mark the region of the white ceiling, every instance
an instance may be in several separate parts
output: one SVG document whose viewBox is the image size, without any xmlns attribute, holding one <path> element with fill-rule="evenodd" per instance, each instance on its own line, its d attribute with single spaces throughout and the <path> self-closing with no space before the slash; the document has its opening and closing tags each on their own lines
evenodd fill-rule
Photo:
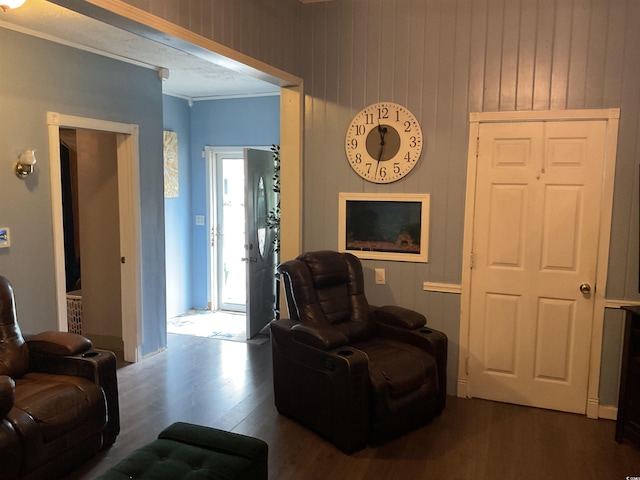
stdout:
<svg viewBox="0 0 640 480">
<path fill-rule="evenodd" d="M 264 81 L 246 74 L 234 71 L 177 49 L 109 25 L 43 0 L 28 0 L 21 8 L 4 12 L 0 9 L 0 28 L 6 28 L 132 63 L 148 68 L 168 70 L 169 76 L 163 83 L 163 93 L 194 100 L 237 97 L 279 95 L 279 86 Z"/>
</svg>

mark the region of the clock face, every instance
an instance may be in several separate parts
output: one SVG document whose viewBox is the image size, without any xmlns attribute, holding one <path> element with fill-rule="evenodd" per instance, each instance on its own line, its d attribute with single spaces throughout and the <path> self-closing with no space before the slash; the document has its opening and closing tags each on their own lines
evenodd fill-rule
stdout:
<svg viewBox="0 0 640 480">
<path fill-rule="evenodd" d="M 418 122 L 411 112 L 403 106 L 389 102 L 381 102 L 367 106 L 355 116 L 347 131 L 345 142 L 345 149 L 348 160 L 353 170 L 366 180 L 376 183 L 389 183 L 399 180 L 409 173 L 418 162 L 422 151 L 423 144 L 422 131 Z"/>
</svg>

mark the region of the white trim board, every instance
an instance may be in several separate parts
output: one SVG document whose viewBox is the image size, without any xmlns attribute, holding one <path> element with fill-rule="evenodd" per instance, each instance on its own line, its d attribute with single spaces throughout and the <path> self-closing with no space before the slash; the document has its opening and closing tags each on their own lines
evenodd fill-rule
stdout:
<svg viewBox="0 0 640 480">
<path fill-rule="evenodd" d="M 86 129 L 116 133 L 118 138 L 117 151 L 121 256 L 125 258 L 121 271 L 122 309 L 122 335 L 124 346 L 124 360 L 130 362 L 140 361 L 142 334 L 140 224 L 141 226 L 139 179 L 139 149 L 138 126 L 133 124 L 126 124 L 48 112 L 47 117 L 49 140 L 52 216 L 58 326 L 61 331 L 67 331 L 67 310 L 65 280 L 64 237 L 62 205 L 60 143 L 59 129 L 63 127 L 77 129 Z"/>
<path fill-rule="evenodd" d="M 445 293 L 461 294 L 462 288 L 461 284 L 452 284 L 436 282 L 432 282 L 425 281 L 423 284 L 423 291 L 427 291 Z"/>
</svg>

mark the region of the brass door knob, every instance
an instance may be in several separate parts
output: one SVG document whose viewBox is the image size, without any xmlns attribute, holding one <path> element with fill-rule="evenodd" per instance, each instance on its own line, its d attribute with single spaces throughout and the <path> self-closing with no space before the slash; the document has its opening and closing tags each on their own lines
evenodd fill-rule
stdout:
<svg viewBox="0 0 640 480">
<path fill-rule="evenodd" d="M 582 283 L 579 288 L 582 293 L 586 295 L 591 293 L 591 286 L 587 283 Z"/>
</svg>

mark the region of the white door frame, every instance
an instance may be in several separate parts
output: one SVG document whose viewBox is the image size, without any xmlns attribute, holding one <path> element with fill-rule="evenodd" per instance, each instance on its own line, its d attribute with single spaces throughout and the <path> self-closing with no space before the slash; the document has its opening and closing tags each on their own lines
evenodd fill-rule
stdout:
<svg viewBox="0 0 640 480">
<path fill-rule="evenodd" d="M 607 120 L 607 127 L 604 168 L 603 175 L 602 198 L 598 250 L 597 268 L 590 355 L 589 376 L 586 411 L 589 418 L 598 418 L 599 402 L 599 388 L 606 287 L 608 268 L 615 168 L 620 109 L 594 109 L 592 110 L 572 110 L 505 112 L 479 112 L 470 114 L 470 122 L 463 247 L 462 282 L 460 313 L 459 363 L 457 393 L 459 397 L 468 397 L 468 372 L 470 317 L 472 254 L 474 227 L 477 163 L 477 153 L 480 123 L 497 122 L 560 121 L 583 120 Z"/>
<path fill-rule="evenodd" d="M 120 123 L 48 112 L 47 117 L 49 140 L 51 194 L 55 277 L 58 326 L 60 331 L 68 331 L 67 313 L 64 248 L 64 236 L 61 179 L 60 139 L 59 128 L 85 129 L 117 133 L 117 152 L 121 257 L 124 261 L 121 267 L 122 317 L 122 335 L 124 346 L 124 361 L 135 362 L 141 359 L 142 330 L 140 225 L 139 138 L 137 125 Z"/>
</svg>

